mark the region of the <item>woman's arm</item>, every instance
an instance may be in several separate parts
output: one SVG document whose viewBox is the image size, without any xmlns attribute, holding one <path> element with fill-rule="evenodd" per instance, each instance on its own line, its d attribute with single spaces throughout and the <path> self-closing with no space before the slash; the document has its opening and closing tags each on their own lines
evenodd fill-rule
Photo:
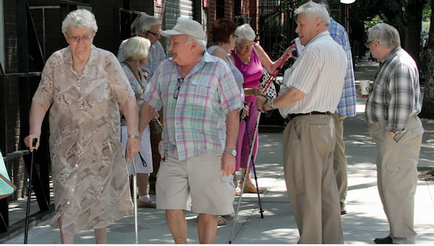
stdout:
<svg viewBox="0 0 434 246">
<path fill-rule="evenodd" d="M 29 135 L 23 139 L 26 146 L 30 149 L 30 153 L 31 152 L 33 151 L 32 144 L 32 140 L 36 138 L 38 140 L 36 144 L 35 149 L 38 149 L 39 145 L 39 141 L 41 132 L 41 128 L 42 122 L 48 109 L 49 108 L 45 106 L 34 101 L 32 101 L 29 118 Z"/>
<path fill-rule="evenodd" d="M 130 99 L 122 102 L 120 104 L 123 113 L 126 119 L 128 136 L 127 144 L 126 148 L 127 152 L 127 156 L 129 159 L 129 163 L 131 163 L 136 154 L 140 151 L 140 137 L 138 128 L 139 124 L 139 120 L 137 104 L 135 98 L 131 97 Z M 132 138 L 129 136 L 137 136 Z"/>
<path fill-rule="evenodd" d="M 287 49 L 278 60 L 274 61 L 272 61 L 268 55 L 259 44 L 255 43 L 254 42 L 255 51 L 256 51 L 259 58 L 263 67 L 270 73 L 273 73 L 281 63 L 283 61 L 285 54 L 291 55 L 290 54 L 290 48 Z"/>
</svg>

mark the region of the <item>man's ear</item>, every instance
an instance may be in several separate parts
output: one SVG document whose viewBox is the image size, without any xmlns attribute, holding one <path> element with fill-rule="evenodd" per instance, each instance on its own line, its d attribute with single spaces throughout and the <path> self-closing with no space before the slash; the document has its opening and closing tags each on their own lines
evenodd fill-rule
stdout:
<svg viewBox="0 0 434 246">
<path fill-rule="evenodd" d="M 323 24 L 323 23 L 322 19 L 318 18 L 315 20 L 315 26 L 317 29 L 321 27 Z"/>
</svg>

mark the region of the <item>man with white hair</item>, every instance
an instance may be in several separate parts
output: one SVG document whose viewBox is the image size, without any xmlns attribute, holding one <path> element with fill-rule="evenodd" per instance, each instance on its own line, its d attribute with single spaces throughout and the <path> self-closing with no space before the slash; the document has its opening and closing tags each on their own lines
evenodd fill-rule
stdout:
<svg viewBox="0 0 434 246">
<path fill-rule="evenodd" d="M 151 47 L 149 51 L 148 63 L 140 67 L 148 74 L 144 77 L 149 80 L 153 75 L 156 69 L 166 58 L 164 50 L 159 40 L 161 37 L 160 33 L 161 31 L 161 26 L 162 22 L 158 18 L 143 13 L 139 15 L 131 25 L 135 32 L 137 36 L 141 36 L 150 40 L 151 44 Z M 117 56 L 118 60 L 121 62 L 125 60 L 125 58 L 123 55 L 123 49 L 128 39 L 125 39 L 120 45 Z"/>
<path fill-rule="evenodd" d="M 278 97 L 273 100 L 262 97 L 257 98 L 257 108 L 265 111 L 279 108 L 281 115 L 290 119 L 283 134 L 283 151 L 284 171 L 288 194 L 300 235 L 298 243 L 317 244 L 325 243 L 332 244 L 343 243 L 343 236 L 338 192 L 333 167 L 333 155 L 335 144 L 335 130 L 331 112 L 335 112 L 341 96 L 347 64 L 346 54 L 341 46 L 333 40 L 328 31 L 329 19 L 329 14 L 324 6 L 310 1 L 299 8 L 294 12 L 298 14 L 296 31 L 299 36 L 301 44 L 305 45 L 303 52 L 291 68 L 286 70 L 284 76 L 284 82 Z"/>
<path fill-rule="evenodd" d="M 199 213 L 198 233 L 200 243 L 213 243 L 217 229 L 217 215 L 232 213 L 235 190 L 232 177 L 235 167 L 236 145 L 239 122 L 238 109 L 243 106 L 243 99 L 230 69 L 223 60 L 210 55 L 206 51 L 206 36 L 201 25 L 196 21 L 183 17 L 179 17 L 175 26 L 172 30 L 161 31 L 162 35 L 170 36 L 171 43 L 169 49 L 173 53 L 173 57 L 165 61 L 158 67 L 144 95 L 145 102 L 140 112 L 140 120 L 139 131 L 143 131 L 153 115 L 154 110 L 163 107 L 164 113 L 164 128 L 160 145 L 160 151 L 163 157 L 158 175 L 156 189 L 157 209 L 166 209 L 166 222 L 176 243 L 187 243 L 187 226 L 183 210 L 190 210 L 191 203 L 193 212 Z"/>
<path fill-rule="evenodd" d="M 386 238 L 375 238 L 374 243 L 379 244 L 412 244 L 416 243 L 417 234 L 414 230 L 414 200 L 417 184 L 417 167 L 421 145 L 422 137 L 424 131 L 421 121 L 417 115 L 421 111 L 422 101 L 419 82 L 419 73 L 414 59 L 404 50 L 400 46 L 400 39 L 398 31 L 392 26 L 381 22 L 369 30 L 369 37 L 366 45 L 370 50 L 373 57 L 381 61 L 369 96 L 362 96 L 359 88 L 359 93 L 362 98 L 368 98 L 365 111 L 371 137 L 377 146 L 377 156 L 376 160 L 378 189 L 389 224 L 390 232 Z"/>
</svg>

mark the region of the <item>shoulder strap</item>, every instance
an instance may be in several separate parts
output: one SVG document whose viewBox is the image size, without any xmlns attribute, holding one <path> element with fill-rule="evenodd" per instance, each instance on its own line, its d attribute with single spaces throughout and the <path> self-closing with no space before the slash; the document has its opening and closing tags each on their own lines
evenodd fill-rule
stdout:
<svg viewBox="0 0 434 246">
<path fill-rule="evenodd" d="M 141 85 L 141 80 L 137 74 L 136 74 L 131 66 L 131 65 L 124 61 L 121 62 L 121 63 L 127 66 L 131 71 L 134 75 L 136 79 L 137 80 L 139 85 L 141 86 L 142 90 L 144 90 L 142 83 Z"/>
</svg>

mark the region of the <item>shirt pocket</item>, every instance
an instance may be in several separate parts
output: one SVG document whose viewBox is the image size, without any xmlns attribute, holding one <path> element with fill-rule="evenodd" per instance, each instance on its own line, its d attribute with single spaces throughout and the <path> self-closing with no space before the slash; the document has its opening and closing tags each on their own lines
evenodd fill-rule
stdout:
<svg viewBox="0 0 434 246">
<path fill-rule="evenodd" d="M 192 104 L 198 110 L 203 110 L 203 109 L 208 107 L 212 96 L 214 92 L 210 91 L 212 90 L 211 85 L 208 81 L 191 81 L 192 86 L 191 87 L 191 95 L 189 92 L 188 98 L 188 102 Z"/>
</svg>

